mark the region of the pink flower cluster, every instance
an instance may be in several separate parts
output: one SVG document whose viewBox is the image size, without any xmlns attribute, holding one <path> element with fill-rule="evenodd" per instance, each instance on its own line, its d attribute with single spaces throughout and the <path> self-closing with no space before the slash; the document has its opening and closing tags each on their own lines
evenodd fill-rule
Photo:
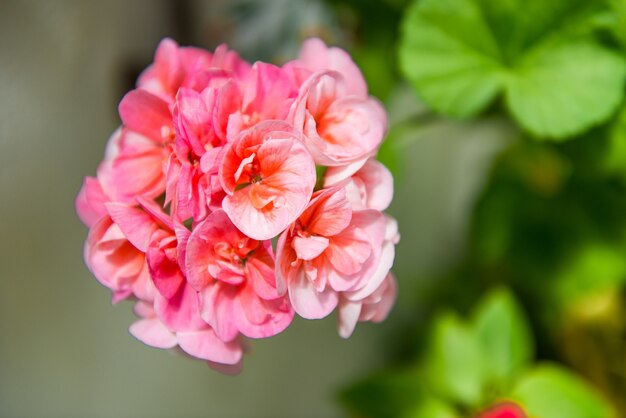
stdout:
<svg viewBox="0 0 626 418">
<path fill-rule="evenodd" d="M 125 95 L 118 108 L 123 125 L 112 135 L 95 178 L 87 177 L 75 203 L 80 218 L 90 229 L 84 248 L 85 263 L 96 278 L 113 292 L 113 303 L 130 298 L 135 302 L 134 312 L 140 319 L 129 328 L 132 335 L 150 346 L 166 349 L 176 348 L 226 372 L 236 372 L 241 364 L 244 338 L 266 338 L 282 332 L 291 322 L 295 313 L 309 319 L 323 318 L 337 308 L 340 336 L 349 337 L 358 321 L 383 321 L 395 301 L 396 283 L 390 271 L 399 237 L 395 221 L 382 213 L 393 197 L 393 180 L 389 171 L 374 158 L 386 130 L 386 115 L 380 104 L 369 96 L 363 76 L 346 51 L 325 45 L 319 38 L 305 41 L 299 58 L 280 67 L 261 62 L 251 65 L 222 45 L 213 52 L 179 45 L 167 38 L 158 47 L 153 64 L 141 74 L 136 88 Z"/>
</svg>

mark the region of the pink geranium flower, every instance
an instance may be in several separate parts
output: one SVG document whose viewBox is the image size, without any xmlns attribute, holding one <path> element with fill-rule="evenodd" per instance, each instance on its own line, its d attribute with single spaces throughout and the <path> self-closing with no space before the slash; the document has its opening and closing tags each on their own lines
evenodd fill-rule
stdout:
<svg viewBox="0 0 626 418">
<path fill-rule="evenodd" d="M 228 145 L 221 163 L 219 174 L 221 183 L 227 195 L 223 201 L 223 209 L 236 227 L 253 239 L 260 240 L 270 239 L 278 235 L 298 217 L 309 201 L 316 181 L 315 165 L 311 156 L 291 126 L 286 123 L 278 121 L 267 121 L 241 133 L 240 137 Z"/>
<path fill-rule="evenodd" d="M 300 88 L 298 95 L 291 108 L 288 119 L 298 131 L 304 134 L 306 144 L 317 164 L 329 166 L 339 166 L 357 163 L 353 172 L 365 163 L 376 151 L 381 142 L 386 130 L 386 115 L 381 105 L 374 99 L 350 94 L 346 81 L 340 73 L 332 71 L 323 71 L 312 74 Z"/>
<path fill-rule="evenodd" d="M 189 47 L 181 47 L 173 40 L 166 38 L 161 41 L 155 54 L 154 64 L 147 68 L 140 76 L 138 82 L 138 87 L 151 93 L 170 103 L 174 101 L 178 90 L 182 87 L 192 88 L 199 91 L 203 89 L 206 85 L 207 74 L 215 70 L 227 70 L 231 76 L 237 78 L 244 78 L 250 70 L 250 64 L 241 59 L 236 52 L 230 50 L 224 45 L 220 45 L 214 53 L 199 48 Z"/>
<path fill-rule="evenodd" d="M 347 52 L 340 48 L 334 47 L 328 47 L 320 38 L 309 38 L 304 42 L 300 51 L 298 63 L 299 64 L 313 73 L 319 71 L 332 70 L 340 73 L 343 77 L 346 83 L 347 92 L 352 95 L 362 98 L 367 98 L 367 86 L 364 78 L 358 67 L 351 58 Z"/>
<path fill-rule="evenodd" d="M 393 180 L 388 170 L 373 159 L 386 129 L 386 117 L 379 103 L 369 96 L 362 74 L 346 52 L 315 39 L 306 41 L 299 58 L 280 67 L 259 61 L 252 66 L 222 45 L 212 52 L 177 45 L 173 40 L 163 39 L 156 52 L 154 63 L 141 74 L 136 88 L 125 95 L 118 107 L 122 125 L 110 138 L 96 178 L 87 177 L 75 202 L 79 218 L 90 228 L 84 251 L 86 264 L 99 281 L 113 291 L 113 301 L 135 299 L 135 312 L 140 319 L 129 328 L 132 334 L 146 344 L 205 360 L 210 366 L 228 374 L 241 370 L 244 338 L 265 338 L 282 332 L 291 322 L 295 312 L 306 318 L 322 318 L 338 306 L 339 333 L 349 337 L 358 321 L 381 321 L 387 316 L 396 297 L 396 282 L 390 270 L 398 237 L 396 222 L 382 214 L 392 200 Z M 276 260 L 270 239 L 279 236 Z"/>
<path fill-rule="evenodd" d="M 218 210 L 209 215 L 206 220 L 197 226 L 192 233 L 187 246 L 186 265 L 188 282 L 201 293 L 202 307 L 202 316 L 213 328 L 221 339 L 229 341 L 236 337 L 239 332 L 251 338 L 262 338 L 274 335 L 284 330 L 290 323 L 293 317 L 293 312 L 286 298 L 277 293 L 274 272 L 274 257 L 270 241 L 258 241 L 250 238 L 242 233 L 232 224 L 224 211 Z"/>
<path fill-rule="evenodd" d="M 386 222 L 382 213 L 374 210 L 353 211 L 350 203 L 347 199 L 345 188 L 337 186 L 316 193 L 307 208 L 294 224 L 280 236 L 277 246 L 277 282 L 280 290 L 287 291 L 296 312 L 306 318 L 313 319 L 325 317 L 336 307 L 339 300 L 340 292 L 351 292 L 361 299 L 371 295 L 387 274 L 393 259 L 393 253 L 381 252 L 385 238 Z"/>
</svg>

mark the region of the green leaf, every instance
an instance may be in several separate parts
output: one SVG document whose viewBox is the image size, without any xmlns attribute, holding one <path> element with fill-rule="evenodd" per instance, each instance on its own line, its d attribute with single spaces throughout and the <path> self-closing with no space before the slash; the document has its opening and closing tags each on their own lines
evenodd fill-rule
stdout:
<svg viewBox="0 0 626 418">
<path fill-rule="evenodd" d="M 513 392 L 512 397 L 522 405 L 530 417 L 545 418 L 616 418 L 615 412 L 609 403 L 602 398 L 592 387 L 576 376 L 562 368 L 550 365 L 544 365 L 534 369 L 521 379 Z"/>
<path fill-rule="evenodd" d="M 414 86 L 424 101 L 437 111 L 454 116 L 463 117 L 474 116 L 491 102 L 502 87 L 504 81 L 500 72 L 500 55 L 497 45 L 476 4 L 469 0 L 426 0 L 415 4 L 408 11 L 403 22 L 403 37 L 399 51 L 400 65 L 405 75 Z"/>
<path fill-rule="evenodd" d="M 604 162 L 607 169 L 610 173 L 614 173 L 626 179 L 626 106 L 624 106 L 618 116 L 612 124 L 609 133 L 609 140 Z"/>
<path fill-rule="evenodd" d="M 405 15 L 399 54 L 401 69 L 426 103 L 439 112 L 456 117 L 471 117 L 486 109 L 500 94 L 504 93 L 509 109 L 517 121 L 526 129 L 537 136 L 559 139 L 578 133 L 609 118 L 623 98 L 623 88 L 626 77 L 626 63 L 620 55 L 590 40 L 589 23 L 598 11 L 604 11 L 600 0 L 423 0 L 415 2 Z"/>
<path fill-rule="evenodd" d="M 535 135 L 557 138 L 574 135 L 595 124 L 601 123 L 609 117 L 621 102 L 626 71 L 623 59 L 607 49 L 589 42 L 578 42 L 568 44 L 550 45 L 526 56 L 524 60 L 511 74 L 507 80 L 506 93 L 507 104 L 515 117 L 525 128 Z"/>
<path fill-rule="evenodd" d="M 426 417 L 431 418 L 459 418 L 453 407 L 440 400 L 433 398 L 426 399 L 415 408 L 402 416 L 402 418 L 422 418 Z"/>
<path fill-rule="evenodd" d="M 342 391 L 339 395 L 339 400 L 347 409 L 360 416 L 374 418 L 381 417 L 400 416 L 415 407 L 423 396 L 423 378 L 412 371 L 404 372 L 391 371 L 384 373 L 380 373 L 353 385 Z"/>
<path fill-rule="evenodd" d="M 484 370 L 487 377 L 501 385 L 511 380 L 529 364 L 533 357 L 534 350 L 532 336 L 524 313 L 507 290 L 498 290 L 491 293 L 477 308 L 473 322 L 476 335 L 480 344 Z"/>
<path fill-rule="evenodd" d="M 483 378 L 480 352 L 476 339 L 470 327 L 462 322 L 455 316 L 451 314 L 441 315 L 436 322 L 431 336 L 428 354 L 425 359 L 428 376 L 432 389 L 446 399 L 466 405 L 475 406 L 481 398 Z"/>
</svg>

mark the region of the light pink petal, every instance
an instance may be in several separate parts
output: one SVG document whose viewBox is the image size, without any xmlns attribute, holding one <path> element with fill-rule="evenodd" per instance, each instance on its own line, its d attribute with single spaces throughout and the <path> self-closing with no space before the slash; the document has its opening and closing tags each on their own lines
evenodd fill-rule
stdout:
<svg viewBox="0 0 626 418">
<path fill-rule="evenodd" d="M 117 224 L 124 235 L 136 248 L 143 252 L 146 252 L 152 235 L 158 228 L 158 226 L 154 219 L 146 212 L 135 207 L 118 203 L 105 203 L 106 208 L 113 221 Z"/>
<path fill-rule="evenodd" d="M 319 256 L 329 245 L 329 238 L 318 236 L 301 237 L 297 236 L 292 240 L 292 245 L 299 259 L 304 260 L 311 260 Z"/>
<path fill-rule="evenodd" d="M 217 363 L 230 364 L 236 364 L 240 362 L 243 352 L 240 345 L 237 341 L 224 342 L 218 338 L 211 328 L 200 331 L 192 332 L 179 332 L 177 335 L 179 347 L 187 353 L 195 357 Z"/>
<path fill-rule="evenodd" d="M 364 321 L 381 322 L 385 320 L 394 305 L 397 295 L 397 283 L 393 274 L 389 273 L 379 288 L 374 293 L 364 300 L 363 309 L 359 318 L 360 321 Z"/>
<path fill-rule="evenodd" d="M 232 341 L 237 337 L 238 331 L 234 317 L 235 317 L 233 305 L 237 296 L 235 287 L 225 286 L 218 282 L 207 287 L 200 292 L 201 306 L 201 316 L 204 321 L 212 327 L 214 331 L 222 341 Z"/>
<path fill-rule="evenodd" d="M 133 307 L 133 313 L 139 317 L 143 319 L 147 319 L 154 318 L 155 315 L 152 303 L 142 300 L 138 300 Z"/>
<path fill-rule="evenodd" d="M 81 220 L 87 227 L 91 227 L 104 216 L 108 214 L 107 213 L 104 203 L 110 200 L 103 191 L 98 180 L 92 177 L 85 177 L 84 181 L 75 203 L 76 212 Z"/>
<path fill-rule="evenodd" d="M 291 323 L 293 316 L 293 311 L 289 306 L 286 299 L 282 298 L 272 301 L 267 301 L 260 298 L 254 292 L 251 286 L 246 286 L 241 290 L 237 304 L 234 310 L 234 318 L 241 333 L 250 338 L 266 338 L 277 334 L 281 332 Z"/>
<path fill-rule="evenodd" d="M 170 38 L 165 38 L 159 44 L 156 51 L 154 59 L 154 64 L 141 74 L 138 81 L 140 87 L 160 96 L 171 98 L 172 100 L 185 75 L 180 61 L 178 44 Z"/>
<path fill-rule="evenodd" d="M 159 224 L 167 229 L 172 230 L 174 229 L 174 224 L 170 216 L 168 216 L 158 204 L 152 200 L 146 198 L 142 196 L 138 196 L 136 199 L 138 204 L 144 210 Z"/>
<path fill-rule="evenodd" d="M 233 196 L 226 196 L 222 203 L 224 210 L 228 215 L 233 224 L 241 231 L 252 238 L 258 240 L 263 240 L 270 239 L 281 233 L 290 223 L 290 217 L 287 210 L 283 209 L 272 211 L 260 211 L 255 208 L 247 195 L 241 193 L 237 193 Z"/>
<path fill-rule="evenodd" d="M 145 256 L 131 244 L 126 239 L 117 225 L 113 223 L 109 216 L 105 216 L 90 229 L 84 248 L 84 256 L 85 262 L 98 281 L 115 292 L 122 292 L 128 290 L 131 285 L 143 268 L 145 263 Z"/>
<path fill-rule="evenodd" d="M 353 332 L 359 318 L 361 311 L 361 302 L 353 302 L 343 298 L 339 301 L 338 310 L 338 329 L 339 335 L 343 338 L 349 338 Z"/>
<path fill-rule="evenodd" d="M 127 93 L 119 104 L 119 112 L 123 123 L 127 128 L 146 136 L 159 143 L 169 138 L 171 131 L 172 117 L 168 107 L 167 103 L 158 97 L 144 90 L 136 89 Z"/>
<path fill-rule="evenodd" d="M 263 299 L 270 300 L 278 298 L 280 296 L 276 288 L 276 283 L 274 263 L 270 265 L 258 259 L 258 255 L 256 254 L 248 260 L 246 264 L 246 274 L 248 280 L 252 285 L 256 294 Z"/>
<path fill-rule="evenodd" d="M 322 70 L 335 70 L 339 72 L 346 78 L 349 92 L 360 97 L 367 97 L 367 86 L 361 72 L 358 67 L 353 61 L 347 52 L 337 47 L 327 47 L 321 39 L 317 38 L 309 38 L 303 44 L 300 53 L 300 59 L 306 68 L 314 72 Z"/>
<path fill-rule="evenodd" d="M 338 295 L 330 288 L 320 291 L 316 290 L 314 284 L 307 279 L 303 273 L 297 275 L 295 280 L 290 280 L 288 283 L 289 294 L 290 300 L 295 311 L 304 318 L 309 319 L 320 319 L 329 315 L 337 305 L 338 301 Z"/>
<path fill-rule="evenodd" d="M 262 120 L 281 120 L 286 118 L 291 103 L 297 94 L 296 86 L 293 85 L 290 78 L 285 74 L 281 68 L 268 63 L 257 62 L 253 66 L 250 74 L 244 87 L 244 91 L 242 107 L 244 112 L 249 115 L 257 114 L 262 117 Z"/>
<path fill-rule="evenodd" d="M 372 275 L 368 279 L 365 286 L 353 292 L 349 292 L 345 293 L 346 298 L 353 301 L 361 300 L 373 293 L 378 288 L 389 272 L 393 264 L 395 253 L 395 248 L 392 242 L 385 242 L 382 249 L 380 259 Z"/>
<path fill-rule="evenodd" d="M 290 232 L 287 230 L 279 236 L 276 247 L 276 261 L 275 265 L 276 289 L 279 295 L 284 295 L 287 291 L 287 283 L 289 275 L 288 272 L 293 268 L 291 264 L 292 258 L 296 258 L 294 249 L 286 248 L 286 243 Z"/>
<path fill-rule="evenodd" d="M 126 203 L 133 203 L 137 195 L 146 196 L 152 198 L 156 197 L 164 191 L 165 183 L 165 178 L 162 166 L 167 159 L 167 152 L 161 145 L 138 133 L 124 129 L 115 132 L 108 141 L 105 159 L 98 168 L 98 178 L 105 194 L 112 198 L 111 200 Z"/>
<path fill-rule="evenodd" d="M 356 175 L 363 181 L 366 191 L 366 199 L 365 206 L 368 208 L 383 211 L 389 206 L 393 197 L 393 176 L 385 166 L 378 161 L 370 159 Z"/>
<path fill-rule="evenodd" d="M 149 268 L 145 259 L 142 268 L 139 274 L 135 277 L 131 287 L 133 295 L 138 299 L 152 303 L 154 296 L 157 292 L 154 286 L 152 278 L 150 274 Z"/>
<path fill-rule="evenodd" d="M 166 349 L 175 347 L 177 344 L 177 338 L 175 334 L 168 330 L 166 326 L 157 319 L 144 319 L 137 321 L 131 325 L 129 331 L 133 336 L 142 342 L 150 346 L 158 348 Z"/>
<path fill-rule="evenodd" d="M 353 234 L 340 234 L 334 237 L 331 244 L 325 253 L 334 269 L 343 274 L 348 275 L 359 273 L 364 262 L 369 258 L 372 253 L 372 246 L 367 240 L 367 235 L 359 231 L 354 231 L 354 228 L 351 228 Z M 347 290 L 345 289 L 335 289 L 338 290 Z"/>
<path fill-rule="evenodd" d="M 166 299 L 159 292 L 155 296 L 154 308 L 157 316 L 168 328 L 176 332 L 197 330 L 203 326 L 203 322 L 200 315 L 200 309 L 197 292 L 187 284 L 183 284 L 178 291 L 172 298 Z"/>
<path fill-rule="evenodd" d="M 368 161 L 369 155 L 350 163 L 344 165 L 329 167 L 325 173 L 324 178 L 324 187 L 326 188 L 335 185 L 348 178 L 354 174 L 363 167 L 363 165 Z"/>
</svg>

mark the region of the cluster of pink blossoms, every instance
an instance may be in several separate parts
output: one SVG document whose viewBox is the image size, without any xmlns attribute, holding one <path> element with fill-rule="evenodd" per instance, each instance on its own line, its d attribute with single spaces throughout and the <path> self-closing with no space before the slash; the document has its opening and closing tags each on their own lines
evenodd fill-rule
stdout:
<svg viewBox="0 0 626 418">
<path fill-rule="evenodd" d="M 137 88 L 126 94 L 118 107 L 122 125 L 111 137 L 95 178 L 87 177 L 75 203 L 80 218 L 90 229 L 84 249 L 85 262 L 96 278 L 113 292 L 113 303 L 130 298 L 135 302 L 134 312 L 140 319 L 130 326 L 131 335 L 151 346 L 166 349 L 177 348 L 224 371 L 236 372 L 241 366 L 244 338 L 266 338 L 282 332 L 291 322 L 295 313 L 307 319 L 324 318 L 337 308 L 340 336 L 349 337 L 358 321 L 383 321 L 395 301 L 396 284 L 391 272 L 395 245 L 399 238 L 395 221 L 382 213 L 393 197 L 393 180 L 389 171 L 374 158 L 386 130 L 386 115 L 380 104 L 369 96 L 363 76 L 346 51 L 325 45 L 319 38 L 305 41 L 299 58 L 280 67 L 261 62 L 251 65 L 222 45 L 213 52 L 178 45 L 167 38 L 157 48 L 154 63 L 141 74 Z"/>
</svg>

